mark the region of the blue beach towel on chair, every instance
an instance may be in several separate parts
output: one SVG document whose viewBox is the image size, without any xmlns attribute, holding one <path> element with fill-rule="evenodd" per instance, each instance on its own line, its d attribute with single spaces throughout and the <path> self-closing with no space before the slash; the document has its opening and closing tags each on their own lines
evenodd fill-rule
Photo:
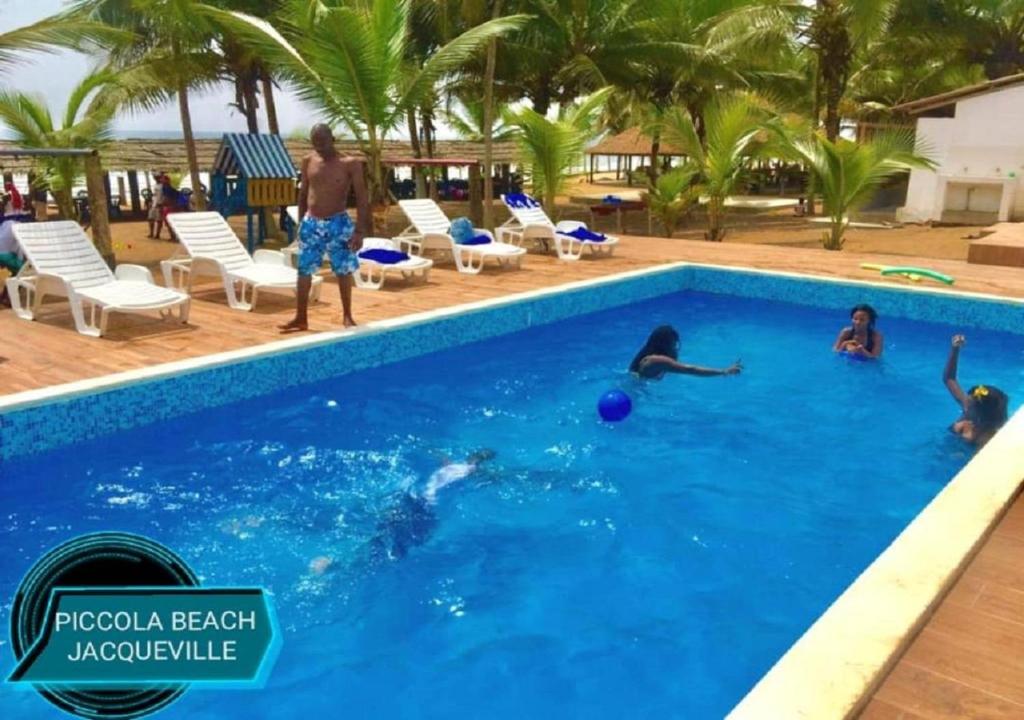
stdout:
<svg viewBox="0 0 1024 720">
<path fill-rule="evenodd" d="M 559 231 L 559 234 L 569 236 L 581 241 L 601 242 L 607 239 L 607 236 L 603 234 L 594 232 L 584 227 L 578 227 L 570 231 L 565 232 Z"/>
<path fill-rule="evenodd" d="M 396 264 L 410 259 L 409 255 L 403 252 L 379 248 L 364 250 L 358 254 L 359 258 L 368 260 L 382 264 Z"/>
<path fill-rule="evenodd" d="M 490 237 L 482 234 L 478 235 L 472 225 L 472 222 L 467 218 L 461 217 L 453 220 L 451 224 L 450 235 L 457 244 L 464 245 L 477 245 L 488 244 L 492 241 Z"/>
<path fill-rule="evenodd" d="M 540 203 L 536 200 L 528 195 L 521 193 L 517 194 L 506 194 L 505 201 L 510 208 L 522 209 L 540 207 Z"/>
</svg>

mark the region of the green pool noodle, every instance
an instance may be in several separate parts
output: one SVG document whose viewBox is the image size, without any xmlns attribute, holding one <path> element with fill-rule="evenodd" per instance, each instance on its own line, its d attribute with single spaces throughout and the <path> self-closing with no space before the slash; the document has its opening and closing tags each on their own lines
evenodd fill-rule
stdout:
<svg viewBox="0 0 1024 720">
<path fill-rule="evenodd" d="M 916 275 L 929 278 L 949 285 L 953 285 L 956 280 L 952 277 L 929 269 L 907 266 L 902 267 L 888 267 L 882 270 L 880 274 L 884 276 L 893 274 Z"/>
</svg>

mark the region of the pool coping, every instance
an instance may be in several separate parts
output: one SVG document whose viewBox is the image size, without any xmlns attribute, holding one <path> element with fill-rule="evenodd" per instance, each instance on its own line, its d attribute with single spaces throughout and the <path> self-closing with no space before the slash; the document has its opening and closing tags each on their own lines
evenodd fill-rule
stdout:
<svg viewBox="0 0 1024 720">
<path fill-rule="evenodd" d="M 777 718 L 839 719 L 856 715 L 953 583 L 1017 494 L 1024 479 L 1024 412 L 1022 408 L 983 450 L 976 455 L 803 634 L 728 715 L 734 720 Z M 690 267 L 901 292 L 987 301 L 1024 307 L 1024 299 L 935 287 L 904 286 L 886 282 L 682 261 L 371 322 L 358 328 L 323 332 L 0 396 L 0 415 L 81 396 L 276 355 L 338 343 L 352 339 L 579 290 L 674 272 Z"/>
</svg>

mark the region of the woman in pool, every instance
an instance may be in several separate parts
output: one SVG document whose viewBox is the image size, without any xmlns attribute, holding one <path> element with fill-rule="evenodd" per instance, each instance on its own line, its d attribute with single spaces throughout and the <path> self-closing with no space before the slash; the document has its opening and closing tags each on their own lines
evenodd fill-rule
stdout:
<svg viewBox="0 0 1024 720">
<path fill-rule="evenodd" d="M 727 368 L 717 369 L 685 364 L 678 361 L 679 341 L 679 334 L 672 326 L 664 325 L 656 328 L 651 334 L 645 344 L 634 358 L 629 367 L 629 371 L 642 379 L 660 380 L 666 373 L 706 376 L 733 375 L 741 372 L 743 366 L 739 360 Z"/>
<path fill-rule="evenodd" d="M 1008 396 L 1002 391 L 991 385 L 977 385 L 972 387 L 965 393 L 958 382 L 957 377 L 958 360 L 960 349 L 966 342 L 964 335 L 955 335 L 952 340 L 952 346 L 944 371 L 943 380 L 950 393 L 961 407 L 962 415 L 950 428 L 953 432 L 977 448 L 981 447 L 991 439 L 1007 420 Z"/>
<path fill-rule="evenodd" d="M 834 351 L 856 356 L 867 359 L 881 357 L 884 341 L 881 333 L 874 328 L 877 320 L 877 312 L 868 304 L 859 304 L 852 309 L 850 314 L 852 325 L 841 330 L 834 344 Z"/>
</svg>

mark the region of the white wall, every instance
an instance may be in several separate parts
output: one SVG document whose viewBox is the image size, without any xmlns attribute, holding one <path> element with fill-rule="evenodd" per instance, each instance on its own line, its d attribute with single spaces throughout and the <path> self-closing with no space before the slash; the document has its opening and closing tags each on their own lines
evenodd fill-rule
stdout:
<svg viewBox="0 0 1024 720">
<path fill-rule="evenodd" d="M 1001 193 L 999 186 L 955 182 L 955 176 L 990 178 L 1006 178 L 1011 172 L 1017 175 L 1015 200 L 1010 219 L 1024 220 L 1024 84 L 965 99 L 957 103 L 954 118 L 918 118 L 917 135 L 919 144 L 930 146 L 931 156 L 938 164 L 936 171 L 912 170 L 906 204 L 899 212 L 900 219 L 911 222 L 937 220 L 935 196 L 939 175 L 951 176 L 945 200 L 945 209 L 998 212 Z"/>
</svg>

